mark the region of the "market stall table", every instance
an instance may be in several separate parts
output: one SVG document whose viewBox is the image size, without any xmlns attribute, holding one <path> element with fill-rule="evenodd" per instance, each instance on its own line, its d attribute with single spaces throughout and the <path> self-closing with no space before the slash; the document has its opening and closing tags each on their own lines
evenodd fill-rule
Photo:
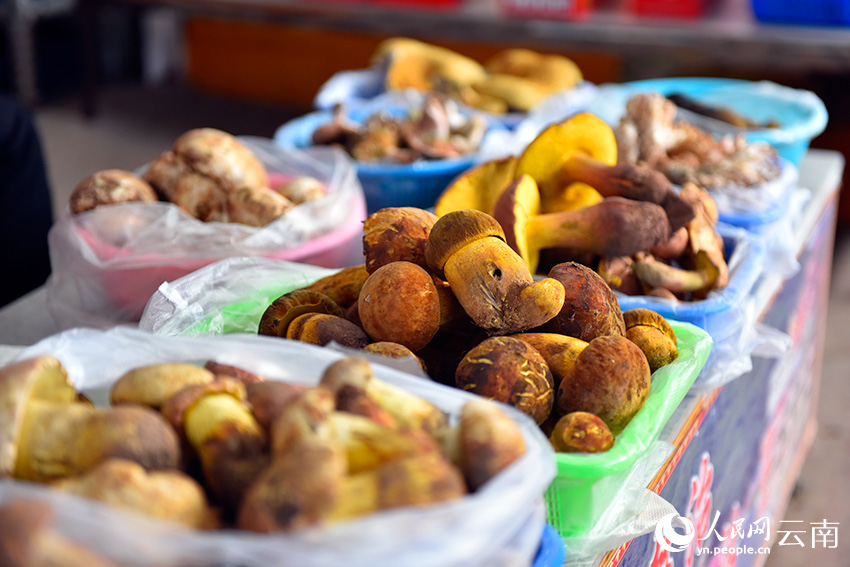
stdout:
<svg viewBox="0 0 850 567">
<path fill-rule="evenodd" d="M 794 345 L 779 359 L 756 358 L 751 372 L 720 389 L 704 395 L 689 396 L 673 416 L 661 437 L 675 448 L 648 487 L 662 495 L 682 515 L 691 519 L 699 536 L 716 529 L 717 534 L 699 543 L 699 547 L 740 546 L 741 540 L 728 537 L 743 522 L 745 532 L 766 517 L 775 536 L 761 546 L 773 544 L 784 510 L 814 433 L 816 417 L 815 403 L 823 353 L 823 341 L 838 195 L 844 164 L 843 156 L 837 152 L 813 150 L 806 155 L 800 169 L 800 185 L 813 193 L 794 231 L 801 271 L 785 282 L 779 275 L 765 276 L 756 287 L 761 321 L 790 335 Z M 60 330 L 48 313 L 43 286 L 0 310 L 0 364 L 12 359 L 26 346 Z M 696 556 L 696 541 L 684 553 L 669 552 L 659 547 L 653 534 L 647 534 L 595 559 L 600 566 L 635 565 L 658 567 L 709 565 L 708 560 Z M 737 566 L 763 565 L 765 554 L 737 555 Z M 751 531 L 747 544 L 757 549 L 756 540 L 764 537 L 764 532 Z"/>
</svg>

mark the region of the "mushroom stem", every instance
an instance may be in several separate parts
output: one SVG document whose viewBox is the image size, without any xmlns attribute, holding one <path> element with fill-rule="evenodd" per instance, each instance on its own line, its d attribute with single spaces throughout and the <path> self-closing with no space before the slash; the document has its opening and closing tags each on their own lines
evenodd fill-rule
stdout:
<svg viewBox="0 0 850 567">
<path fill-rule="evenodd" d="M 508 334 L 536 327 L 551 319 L 559 312 L 563 302 L 552 302 L 551 297 L 562 295 L 560 283 L 548 278 L 535 282 L 523 259 L 500 239 L 491 237 L 472 242 L 450 257 L 444 268 L 445 275 L 460 304 L 477 325 L 490 332 Z M 492 293 L 496 288 L 504 293 Z M 452 282 L 465 282 L 462 286 Z"/>
<path fill-rule="evenodd" d="M 685 270 L 671 266 L 655 259 L 650 257 L 635 260 L 633 270 L 641 281 L 648 286 L 664 288 L 674 293 L 690 292 L 702 290 L 708 287 L 713 283 L 708 273 L 701 270 Z"/>
<path fill-rule="evenodd" d="M 606 256 L 628 256 L 647 250 L 669 238 L 669 225 L 663 209 L 656 204 L 617 198 L 609 198 L 593 206 L 578 210 L 538 215 L 530 218 L 526 228 L 529 243 L 533 242 L 536 249 L 563 247 L 582 249 Z"/>
<path fill-rule="evenodd" d="M 687 224 L 695 215 L 694 207 L 677 195 L 667 177 L 659 171 L 645 166 L 629 164 L 609 165 L 584 154 L 576 153 L 565 162 L 562 169 L 562 179 L 567 185 L 577 182 L 582 182 L 592 187 L 605 197 L 621 197 L 629 199 L 654 203 L 662 206 L 667 214 L 672 231 L 676 231 Z"/>
</svg>

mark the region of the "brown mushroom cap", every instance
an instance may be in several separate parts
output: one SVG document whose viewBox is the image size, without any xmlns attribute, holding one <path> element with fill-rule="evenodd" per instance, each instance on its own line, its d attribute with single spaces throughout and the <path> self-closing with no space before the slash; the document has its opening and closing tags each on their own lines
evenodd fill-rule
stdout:
<svg viewBox="0 0 850 567">
<path fill-rule="evenodd" d="M 344 313 L 338 304 L 324 293 L 307 289 L 300 289 L 285 294 L 275 299 L 262 315 L 258 330 L 258 334 L 270 336 L 286 337 L 289 327 L 294 319 L 307 313 L 322 313 L 344 318 Z"/>
<path fill-rule="evenodd" d="M 306 386 L 273 380 L 263 381 L 246 385 L 247 401 L 255 418 L 262 427 L 268 431 L 272 423 L 285 407 L 306 390 Z"/>
<path fill-rule="evenodd" d="M 371 342 L 368 336 L 362 328 L 342 317 L 321 313 L 306 313 L 295 318 L 291 323 L 287 331 L 286 338 L 323 346 L 333 341 L 350 348 L 360 349 Z"/>
<path fill-rule="evenodd" d="M 643 308 L 636 308 L 625 312 L 624 317 L 626 324 L 626 337 L 633 342 L 644 352 L 652 372 L 674 361 L 678 356 L 677 339 L 673 329 L 665 318 L 656 312 Z"/>
<path fill-rule="evenodd" d="M 113 169 L 96 172 L 79 183 L 70 196 L 70 207 L 72 214 L 77 214 L 100 206 L 132 201 L 151 202 L 157 201 L 157 196 L 153 189 L 147 182 L 128 171 Z"/>
<path fill-rule="evenodd" d="M 550 440 L 556 452 L 573 452 L 592 453 L 608 451 L 614 445 L 614 437 L 604 421 L 592 413 L 577 411 L 563 416 L 559 419 L 550 436 Z"/>
<path fill-rule="evenodd" d="M 456 369 L 456 385 L 460 388 L 482 396 L 509 404 L 529 415 L 539 424 L 547 418 L 552 409 L 554 401 L 554 382 L 551 372 L 542 356 L 531 346 L 521 340 L 509 337 L 490 337 L 468 352 Z"/>
<path fill-rule="evenodd" d="M 195 365 L 186 363 L 158 363 L 135 368 L 125 373 L 116 381 L 111 390 L 110 395 L 112 405 L 131 404 L 143 405 L 158 409 L 174 394 L 189 385 L 210 383 L 215 379 L 215 375 L 210 371 Z"/>
<path fill-rule="evenodd" d="M 227 217 L 229 222 L 234 222 L 256 227 L 263 227 L 274 221 L 291 209 L 296 205 L 282 195 L 265 186 L 255 185 L 243 185 L 227 193 Z"/>
<path fill-rule="evenodd" d="M 72 403 L 76 400 L 77 392 L 68 380 L 67 373 L 58 360 L 48 356 L 40 356 L 0 368 L 0 444 L 0 477 L 9 476 L 14 472 L 18 454 L 18 440 L 29 400 L 42 400 Z"/>
<path fill-rule="evenodd" d="M 361 288 L 370 275 L 364 264 L 343 269 L 336 273 L 322 278 L 304 289 L 308 290 L 317 291 L 328 296 L 342 308 L 346 309 L 356 304 Z"/>
<path fill-rule="evenodd" d="M 413 351 L 419 350 L 427 345 L 439 329 L 441 316 L 439 295 L 431 275 L 421 267 L 411 262 L 399 261 L 382 266 L 371 275 L 362 288 L 358 302 L 358 313 L 363 328 L 372 340 L 396 342 L 407 347 Z"/>
<path fill-rule="evenodd" d="M 397 261 L 409 261 L 426 269 L 428 265 L 425 256 L 425 248 L 431 229 L 438 220 L 437 216 L 425 210 L 413 207 L 394 207 L 382 209 L 370 215 L 364 222 L 363 248 L 366 259 L 366 269 L 371 274 L 384 265 Z"/>
<path fill-rule="evenodd" d="M 558 408 L 563 415 L 576 411 L 584 411 L 598 415 L 615 434 L 621 431 L 644 405 L 649 393 L 651 377 L 650 369 L 644 354 L 632 341 L 620 336 L 603 336 L 592 340 L 578 357 L 571 373 L 562 380 L 558 393 Z"/>
<path fill-rule="evenodd" d="M 440 218 L 432 228 L 426 245 L 425 252 L 426 261 L 431 269 L 441 273 L 450 257 L 469 243 L 488 237 L 495 237 L 505 242 L 505 233 L 497 221 L 488 214 L 472 209 L 464 209 L 451 212 Z"/>
<path fill-rule="evenodd" d="M 617 297 L 601 276 L 588 267 L 575 262 L 569 262 L 555 265 L 547 275 L 562 283 L 566 292 L 564 305 L 558 315 L 543 326 L 546 331 L 575 337 L 587 342 L 599 336 L 610 335 L 625 336 L 625 325 Z"/>
</svg>

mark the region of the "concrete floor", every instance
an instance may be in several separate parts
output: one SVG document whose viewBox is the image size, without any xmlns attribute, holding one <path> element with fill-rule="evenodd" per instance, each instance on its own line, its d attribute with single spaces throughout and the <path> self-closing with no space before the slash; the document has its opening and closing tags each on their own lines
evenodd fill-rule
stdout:
<svg viewBox="0 0 850 567">
<path fill-rule="evenodd" d="M 237 134 L 271 136 L 276 127 L 299 113 L 292 110 L 216 99 L 176 87 L 149 88 L 121 87 L 102 91 L 98 115 L 92 119 L 83 118 L 77 99 L 38 107 L 35 116 L 42 138 L 50 179 L 54 192 L 54 209 L 58 215 L 66 207 L 68 196 L 78 182 L 98 169 L 115 168 L 133 169 L 153 158 L 170 145 L 178 135 L 193 127 L 212 126 Z M 785 517 L 790 520 L 841 522 L 839 531 L 850 528 L 850 494 L 845 479 L 850 467 L 850 421 L 846 417 L 850 401 L 850 391 L 845 382 L 850 376 L 850 352 L 848 334 L 839 326 L 850 319 L 850 229 L 839 230 L 836 244 L 820 400 L 819 430 Z M 847 548 L 839 534 L 839 549 L 825 550 L 774 545 L 766 567 L 797 567 L 801 565 L 816 565 L 820 567 L 845 567 L 850 564 Z"/>
</svg>

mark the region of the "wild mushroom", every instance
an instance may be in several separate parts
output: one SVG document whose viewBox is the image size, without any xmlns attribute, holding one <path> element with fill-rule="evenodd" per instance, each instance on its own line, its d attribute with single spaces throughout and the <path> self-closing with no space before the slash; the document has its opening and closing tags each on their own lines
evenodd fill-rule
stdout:
<svg viewBox="0 0 850 567">
<path fill-rule="evenodd" d="M 379 379 L 375 378 L 367 361 L 361 357 L 347 357 L 332 364 L 324 371 L 320 384 L 336 394 L 345 386 L 352 386 L 363 389 L 366 393 L 395 419 L 400 427 L 423 430 L 436 437 L 447 425 L 447 419 L 444 413 L 431 403 L 400 388 Z"/>
<path fill-rule="evenodd" d="M 298 176 L 287 180 L 281 184 L 270 187 L 276 192 L 290 201 L 295 205 L 320 199 L 327 195 L 328 190 L 324 183 L 314 177 L 306 176 Z"/>
<path fill-rule="evenodd" d="M 553 377 L 555 392 L 559 386 L 561 381 L 572 369 L 578 356 L 588 343 L 578 338 L 557 333 L 536 333 L 511 334 L 511 338 L 521 340 L 534 348 L 543 358 Z"/>
<path fill-rule="evenodd" d="M 641 254 L 636 257 L 633 268 L 635 273 L 645 285 L 655 288 L 663 288 L 675 293 L 691 292 L 695 298 L 701 298 L 714 289 L 721 289 L 728 284 L 728 266 L 725 260 L 723 240 L 716 229 L 717 215 L 716 205 L 708 193 L 694 184 L 688 183 L 682 189 L 682 197 L 694 205 L 697 215 L 687 225 L 688 240 L 684 255 L 678 259 L 682 267 L 678 268 L 657 260 L 650 255 Z"/>
<path fill-rule="evenodd" d="M 518 159 L 514 155 L 497 160 L 489 161 L 467 170 L 454 179 L 448 187 L 442 192 L 435 205 L 435 212 L 437 217 L 441 217 L 452 211 L 467 209 L 475 209 L 492 215 L 496 200 L 501 193 L 515 177 L 516 166 Z"/>
<path fill-rule="evenodd" d="M 267 380 L 246 385 L 246 402 L 255 418 L 265 431 L 269 431 L 273 422 L 286 406 L 300 396 L 308 387 L 276 380 Z"/>
<path fill-rule="evenodd" d="M 672 362 L 678 357 L 677 338 L 673 329 L 667 320 L 656 312 L 643 308 L 634 308 L 623 313 L 626 326 L 626 337 L 633 342 L 644 352 L 652 372 Z"/>
<path fill-rule="evenodd" d="M 556 452 L 568 452 L 595 453 L 608 451 L 614 445 L 614 437 L 605 422 L 597 416 L 589 412 L 577 411 L 563 416 L 559 419 L 550 436 L 550 440 Z"/>
<path fill-rule="evenodd" d="M 265 186 L 253 185 L 244 185 L 227 192 L 227 221 L 255 227 L 263 227 L 274 221 L 294 207 L 295 205 L 284 196 Z"/>
<path fill-rule="evenodd" d="M 199 458 L 205 480 L 212 491 L 229 510 L 236 509 L 244 493 L 268 461 L 266 435 L 246 404 L 245 386 L 236 380 L 224 379 L 212 383 L 189 386 L 181 390 L 167 400 L 162 409 L 163 414 L 175 428 L 188 442 Z"/>
<path fill-rule="evenodd" d="M 317 291 L 329 297 L 342 308 L 346 309 L 357 303 L 360 290 L 370 274 L 364 264 L 343 269 L 333 274 L 324 277 L 303 289 L 310 291 Z"/>
<path fill-rule="evenodd" d="M 598 336 L 611 335 L 625 335 L 625 327 L 621 310 L 616 296 L 600 275 L 586 266 L 573 262 L 557 264 L 550 271 L 548 276 L 561 282 L 566 291 L 565 303 L 558 315 L 544 325 L 544 330 L 578 338 L 587 343 Z"/>
<path fill-rule="evenodd" d="M 671 229 L 676 230 L 687 223 L 694 215 L 693 209 L 676 194 L 669 181 L 663 174 L 648 167 L 629 164 L 617 165 L 617 145 L 614 132 L 603 120 L 589 113 L 582 113 L 548 127 L 524 151 L 517 166 L 517 176 L 528 174 L 537 182 L 541 195 L 542 211 L 547 214 L 569 209 L 570 205 L 564 203 L 566 196 L 563 190 L 577 181 L 591 187 L 604 197 L 620 197 L 659 204 L 666 211 Z"/>
<path fill-rule="evenodd" d="M 158 363 L 135 368 L 125 373 L 115 382 L 110 391 L 110 398 L 112 405 L 136 404 L 158 409 L 164 404 L 166 400 L 178 391 L 189 385 L 210 383 L 215 379 L 215 375 L 210 371 L 193 364 L 183 363 Z"/>
<path fill-rule="evenodd" d="M 203 489 L 194 479 L 177 470 L 149 472 L 136 463 L 120 459 L 110 459 L 80 476 L 70 477 L 51 483 L 51 487 L 60 491 L 99 501 L 117 508 L 129 510 L 197 529 L 213 529 L 219 526 L 217 515 L 210 507 Z"/>
<path fill-rule="evenodd" d="M 344 105 L 339 103 L 334 106 L 331 120 L 321 125 L 314 130 L 311 137 L 313 145 L 326 145 L 339 144 L 346 147 L 350 144 L 353 139 L 361 135 L 363 130 L 361 125 L 348 119 L 346 113 Z"/>
<path fill-rule="evenodd" d="M 204 364 L 203 368 L 213 373 L 216 379 L 220 379 L 227 378 L 235 380 L 242 383 L 246 388 L 253 384 L 267 381 L 265 377 L 243 368 L 218 362 L 214 360 L 209 360 Z"/>
<path fill-rule="evenodd" d="M 322 346 L 335 342 L 343 346 L 358 349 L 362 348 L 371 342 L 369 337 L 361 327 L 342 317 L 321 313 L 306 313 L 295 318 L 291 323 L 287 331 L 286 338 L 317 345 Z"/>
<path fill-rule="evenodd" d="M 385 265 L 373 272 L 362 288 L 358 302 L 358 314 L 363 328 L 373 341 L 391 341 L 404 345 L 415 352 L 427 345 L 440 328 L 440 303 L 436 287 L 431 275 L 418 265 L 404 261 L 397 261 Z"/>
<path fill-rule="evenodd" d="M 70 209 L 72 214 L 78 214 L 100 206 L 126 202 L 157 202 L 157 196 L 152 187 L 145 181 L 128 171 L 112 169 L 96 172 L 79 183 L 70 195 Z"/>
<path fill-rule="evenodd" d="M 369 353 L 376 354 L 390 358 L 394 358 L 401 359 L 409 357 L 415 360 L 424 371 L 427 371 L 423 360 L 407 347 L 398 343 L 386 341 L 379 341 L 366 346 L 362 350 Z"/>
<path fill-rule="evenodd" d="M 439 218 L 426 210 L 413 207 L 393 207 L 382 209 L 368 216 L 364 222 L 363 249 L 366 260 L 366 270 L 371 274 L 384 265 L 397 261 L 406 261 L 427 268 L 425 257 L 425 248 L 431 229 Z"/>
<path fill-rule="evenodd" d="M 307 313 L 320 313 L 332 315 L 338 317 L 343 317 L 343 311 L 335 301 L 319 291 L 303 289 L 287 293 L 274 300 L 270 306 L 266 309 L 261 317 L 257 334 L 271 336 L 286 337 L 290 326 L 294 319 Z"/>
<path fill-rule="evenodd" d="M 68 381 L 66 372 L 58 360 L 47 355 L 21 361 L 0 370 L 0 477 L 12 475 L 19 479 L 43 482 L 81 473 L 112 457 L 119 457 L 134 461 L 148 469 L 176 468 L 179 460 L 179 446 L 174 430 L 155 412 L 147 408 L 131 406 L 108 409 L 97 409 L 86 403 L 77 402 L 77 393 Z"/>
<path fill-rule="evenodd" d="M 328 518 L 329 521 L 340 521 L 358 517 L 381 510 L 410 506 L 421 506 L 459 498 L 466 494 L 467 490 L 463 477 L 458 469 L 438 452 L 429 452 L 396 459 L 374 469 L 347 477 L 343 482 L 341 494 Z"/>
<path fill-rule="evenodd" d="M 504 233 L 496 220 L 483 212 L 467 209 L 445 214 L 433 227 L 426 246 L 426 258 L 431 269 L 444 276 L 461 306 L 477 325 L 492 334 L 512 334 L 541 325 L 553 317 L 563 307 L 564 287 L 551 277 L 535 282 L 524 260 L 506 244 Z"/>
<path fill-rule="evenodd" d="M 453 433 L 456 438 L 451 442 L 457 445 L 455 450 L 457 463 L 463 473 L 470 491 L 475 491 L 523 455 L 526 449 L 522 432 L 516 422 L 505 414 L 497 405 L 483 400 L 473 400 L 466 403 L 461 410 L 460 421 Z"/>
<path fill-rule="evenodd" d="M 509 404 L 529 415 L 539 424 L 547 418 L 553 407 L 555 394 L 552 374 L 545 361 L 535 348 L 521 340 L 509 337 L 491 337 L 469 351 L 458 366 L 456 373 L 456 384 L 458 388 L 474 393 L 486 398 Z"/>
<path fill-rule="evenodd" d="M 650 369 L 645 356 L 639 347 L 625 337 L 617 336 L 603 336 L 592 340 L 579 355 L 573 369 L 561 382 L 557 397 L 557 406 L 562 415 L 577 411 L 584 411 L 599 416 L 615 434 L 622 430 L 644 405 L 649 393 L 651 377 Z"/>
<path fill-rule="evenodd" d="M 604 256 L 629 256 L 668 240 L 670 231 L 666 213 L 659 205 L 616 197 L 607 198 L 595 205 L 577 210 L 546 214 L 538 214 L 540 207 L 540 194 L 533 178 L 525 174 L 519 177 L 502 193 L 497 202 L 494 216 L 504 230 L 508 244 L 522 257 L 532 272 L 536 270 L 541 248 L 564 247 L 587 251 Z"/>
</svg>

